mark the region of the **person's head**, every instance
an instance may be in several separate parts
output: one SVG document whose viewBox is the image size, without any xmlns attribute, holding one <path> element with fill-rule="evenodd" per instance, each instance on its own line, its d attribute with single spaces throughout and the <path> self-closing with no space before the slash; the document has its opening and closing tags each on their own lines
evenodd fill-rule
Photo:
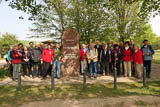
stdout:
<svg viewBox="0 0 160 107">
<path fill-rule="evenodd" d="M 103 46 L 104 50 L 107 50 L 107 47 L 109 46 L 105 45 Z"/>
<path fill-rule="evenodd" d="M 19 49 L 19 45 L 15 45 L 15 49 L 18 50 Z"/>
<path fill-rule="evenodd" d="M 19 42 L 18 47 L 22 49 L 23 48 L 23 44 L 21 42 L 20 44 Z"/>
<path fill-rule="evenodd" d="M 14 46 L 10 46 L 10 51 L 14 50 Z"/>
<path fill-rule="evenodd" d="M 51 49 L 52 47 L 52 45 L 50 44 L 48 44 L 48 49 Z"/>
<path fill-rule="evenodd" d="M 40 47 L 40 43 L 36 43 L 35 47 L 37 48 Z"/>
<path fill-rule="evenodd" d="M 111 40 L 111 45 L 114 46 L 114 42 L 115 41 Z"/>
<path fill-rule="evenodd" d="M 58 42 L 56 45 L 56 48 L 60 48 L 60 44 Z"/>
<path fill-rule="evenodd" d="M 81 45 L 83 49 L 87 47 L 85 46 L 87 45 L 83 44 Z"/>
<path fill-rule="evenodd" d="M 148 40 L 145 40 L 143 41 L 144 45 L 148 45 Z"/>
<path fill-rule="evenodd" d="M 34 43 L 33 42 L 29 42 L 29 46 L 32 48 L 34 45 Z"/>
<path fill-rule="evenodd" d="M 120 41 L 120 46 L 123 46 L 123 41 Z"/>
<path fill-rule="evenodd" d="M 105 43 L 106 42 L 102 41 L 102 45 L 105 45 Z"/>
<path fill-rule="evenodd" d="M 134 45 L 134 49 L 135 51 L 139 49 L 140 48 L 136 45 Z"/>
<path fill-rule="evenodd" d="M 132 45 L 134 44 L 134 40 L 132 38 L 130 41 L 131 46 Z"/>
<path fill-rule="evenodd" d="M 43 50 L 44 48 L 44 43 L 41 43 L 40 46 Z"/>
<path fill-rule="evenodd" d="M 114 49 L 118 50 L 119 49 L 119 45 L 117 44 L 115 44 L 114 47 Z"/>
<path fill-rule="evenodd" d="M 96 44 L 99 45 L 99 40 L 96 40 Z"/>
<path fill-rule="evenodd" d="M 129 41 L 125 42 L 125 47 L 129 47 L 129 42 L 127 42 Z"/>
<path fill-rule="evenodd" d="M 90 49 L 93 49 L 94 48 L 94 44 L 92 42 L 90 45 Z"/>
<path fill-rule="evenodd" d="M 27 47 L 25 45 L 23 49 L 25 50 L 23 51 L 27 51 Z"/>
</svg>

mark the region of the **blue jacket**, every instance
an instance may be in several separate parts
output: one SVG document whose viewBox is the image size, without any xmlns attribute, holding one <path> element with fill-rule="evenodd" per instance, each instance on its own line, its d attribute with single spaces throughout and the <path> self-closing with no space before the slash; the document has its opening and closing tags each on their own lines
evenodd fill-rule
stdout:
<svg viewBox="0 0 160 107">
<path fill-rule="evenodd" d="M 152 60 L 152 57 L 154 53 L 154 51 L 151 45 L 147 45 L 147 47 L 143 46 L 141 49 L 141 50 L 143 54 L 147 53 L 151 54 L 149 56 L 143 55 L 143 61 L 148 61 Z"/>
<path fill-rule="evenodd" d="M 8 53 L 7 60 L 12 61 L 11 55 L 11 51 L 9 49 Z"/>
</svg>

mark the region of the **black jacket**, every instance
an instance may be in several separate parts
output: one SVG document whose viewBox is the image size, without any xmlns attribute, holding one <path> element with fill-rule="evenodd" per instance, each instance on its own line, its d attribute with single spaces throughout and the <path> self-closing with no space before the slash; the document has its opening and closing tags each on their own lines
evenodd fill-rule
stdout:
<svg viewBox="0 0 160 107">
<path fill-rule="evenodd" d="M 31 56 L 32 62 L 39 62 L 41 59 L 41 53 L 42 55 L 41 50 L 40 48 L 34 48 L 33 47 Z"/>
</svg>

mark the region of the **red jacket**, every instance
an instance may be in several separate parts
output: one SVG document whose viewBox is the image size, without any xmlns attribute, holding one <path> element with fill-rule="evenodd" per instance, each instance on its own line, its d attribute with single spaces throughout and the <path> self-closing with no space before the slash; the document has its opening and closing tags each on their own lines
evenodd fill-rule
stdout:
<svg viewBox="0 0 160 107">
<path fill-rule="evenodd" d="M 85 54 L 82 48 L 80 50 L 80 55 L 81 61 L 84 61 L 84 56 L 87 58 L 88 49 Z"/>
<path fill-rule="evenodd" d="M 41 60 L 45 62 L 50 63 L 52 62 L 53 53 L 54 53 L 52 49 L 51 50 L 47 49 L 44 49 L 42 53 Z"/>
<path fill-rule="evenodd" d="M 139 48 L 137 52 L 134 52 L 134 64 L 142 64 L 143 63 L 142 56 L 142 52 Z"/>
<path fill-rule="evenodd" d="M 12 62 L 10 63 L 15 64 L 21 64 L 21 56 L 22 55 L 18 54 L 18 50 L 13 50 L 15 51 L 11 51 Z"/>
<path fill-rule="evenodd" d="M 132 52 L 132 48 L 129 48 L 127 51 L 124 47 L 123 52 L 123 56 L 122 57 L 123 61 L 132 61 L 133 57 Z"/>
</svg>

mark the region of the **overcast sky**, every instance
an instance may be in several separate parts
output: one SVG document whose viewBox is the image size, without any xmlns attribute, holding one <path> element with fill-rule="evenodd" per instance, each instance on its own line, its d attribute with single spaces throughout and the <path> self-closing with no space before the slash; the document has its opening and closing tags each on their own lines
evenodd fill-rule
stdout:
<svg viewBox="0 0 160 107">
<path fill-rule="evenodd" d="M 27 34 L 29 34 L 29 27 L 33 26 L 32 25 L 31 21 L 27 20 L 29 16 L 29 15 L 26 14 L 21 11 L 18 11 L 14 9 L 12 9 L 8 6 L 6 2 L 2 2 L 0 5 L 0 33 L 3 34 L 7 32 L 9 33 L 16 34 L 18 38 L 18 39 L 23 40 L 29 39 L 27 38 Z M 160 36 L 160 16 L 156 16 L 155 18 L 151 18 L 151 19 L 149 23 L 149 25 L 150 23 L 153 30 L 153 32 Z M 19 19 L 20 16 L 23 16 L 24 18 L 23 20 Z"/>
</svg>

